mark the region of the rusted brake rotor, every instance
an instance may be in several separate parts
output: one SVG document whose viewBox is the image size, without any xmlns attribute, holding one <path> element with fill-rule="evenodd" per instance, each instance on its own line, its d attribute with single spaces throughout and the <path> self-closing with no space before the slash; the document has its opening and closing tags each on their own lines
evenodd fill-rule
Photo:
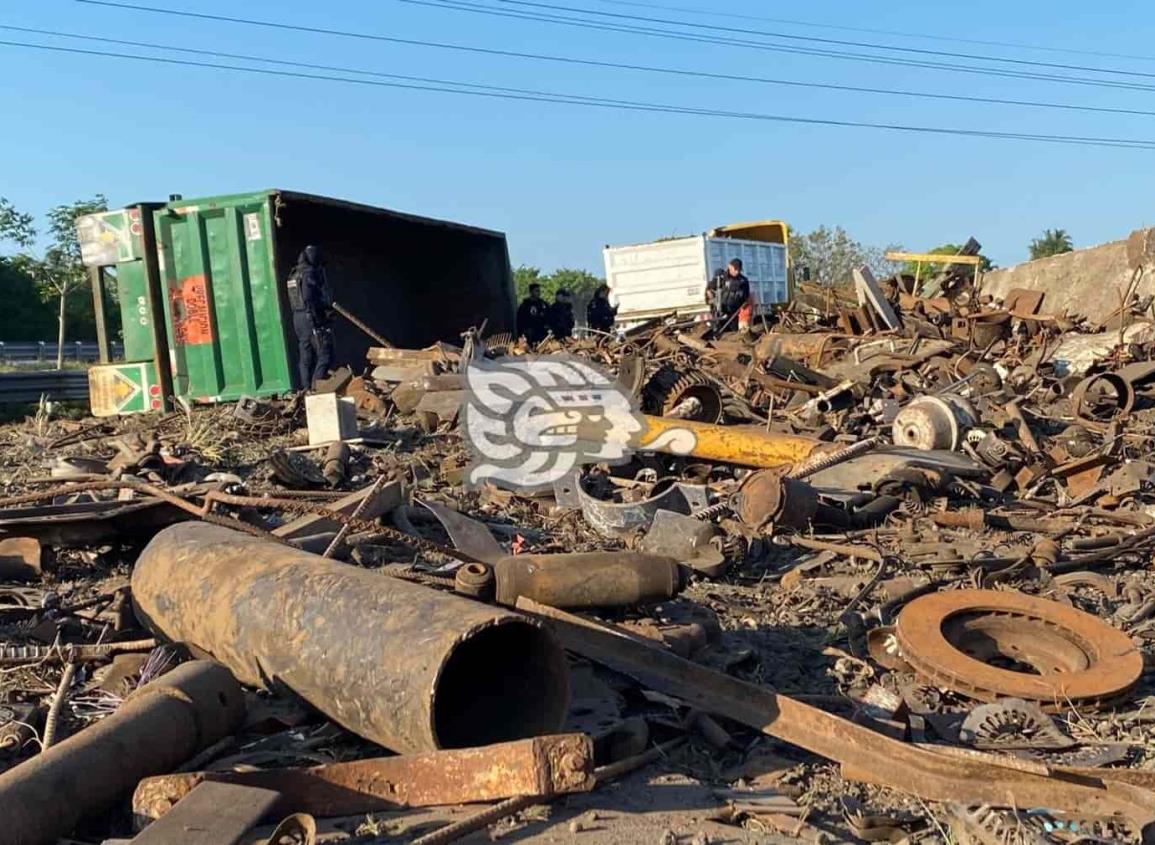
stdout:
<svg viewBox="0 0 1155 845">
<path fill-rule="evenodd" d="M 1142 655 L 1125 634 L 1095 617 L 1059 603 L 1017 593 L 981 590 L 963 590 L 931 594 L 912 601 L 901 613 L 895 630 L 903 658 L 919 675 L 985 702 L 1005 697 L 1020 698 L 1054 708 L 1073 702 L 1092 704 L 1107 701 L 1127 692 L 1139 679 L 1143 666 Z M 991 664 L 999 660 L 1026 667 L 1021 672 Z"/>
</svg>

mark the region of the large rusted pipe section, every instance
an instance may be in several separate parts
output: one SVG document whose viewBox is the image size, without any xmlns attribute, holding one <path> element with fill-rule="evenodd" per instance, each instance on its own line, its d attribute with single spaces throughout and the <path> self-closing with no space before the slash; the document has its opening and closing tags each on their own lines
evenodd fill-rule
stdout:
<svg viewBox="0 0 1155 845">
<path fill-rule="evenodd" d="M 156 635 L 195 646 L 226 665 L 247 685 L 287 688 L 349 730 L 398 752 L 470 747 L 559 732 L 568 704 L 568 673 L 563 649 L 553 635 L 539 624 L 515 614 L 215 526 L 189 522 L 159 532 L 143 551 L 133 573 L 132 588 L 138 616 Z"/>
<path fill-rule="evenodd" d="M 172 771 L 204 748 L 236 731 L 245 715 L 242 689 L 227 668 L 208 661 L 196 661 L 180 666 L 131 695 L 114 714 L 0 775 L 0 840 L 9 845 L 46 845 L 71 832 L 83 817 L 106 811 L 130 794 L 140 779 Z"/>
</svg>

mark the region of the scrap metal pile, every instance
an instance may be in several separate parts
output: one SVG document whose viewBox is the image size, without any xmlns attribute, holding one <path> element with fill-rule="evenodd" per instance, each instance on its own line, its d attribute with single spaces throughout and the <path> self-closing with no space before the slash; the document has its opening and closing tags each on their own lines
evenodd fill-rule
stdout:
<svg viewBox="0 0 1155 845">
<path fill-rule="evenodd" d="M 709 323 L 658 319 L 617 336 L 545 342 L 532 354 L 598 365 L 639 410 L 628 461 L 584 466 L 532 491 L 468 481 L 475 456 L 462 436 L 471 364 L 527 359 L 524 344 L 470 330 L 460 344 L 415 350 L 375 347 L 360 375 L 345 369 L 307 401 L 259 401 L 116 421 L 31 419 L 0 434 L 7 481 L 0 507 L 0 792 L 5 842 L 449 842 L 459 838 L 602 843 L 815 842 L 1016 843 L 1149 841 L 1155 819 L 1154 722 L 1155 550 L 1155 333 L 1150 320 L 1125 308 L 1106 327 L 1048 313 L 1042 296 L 1017 291 L 1001 303 L 986 302 L 967 273 L 943 273 L 919 292 L 906 276 L 880 282 L 860 271 L 855 300 L 815 288 L 748 335 L 713 336 Z M 577 420 L 578 440 L 597 441 L 596 401 Z"/>
</svg>

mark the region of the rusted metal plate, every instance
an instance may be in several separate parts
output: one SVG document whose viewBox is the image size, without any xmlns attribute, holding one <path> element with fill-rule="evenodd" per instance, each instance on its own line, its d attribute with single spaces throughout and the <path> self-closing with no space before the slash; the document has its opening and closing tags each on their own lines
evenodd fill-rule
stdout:
<svg viewBox="0 0 1155 845">
<path fill-rule="evenodd" d="M 12 508 L 0 510 L 0 532 L 36 538 L 46 545 L 70 548 L 95 545 L 113 540 L 119 540 L 151 533 L 166 526 L 190 518 L 188 513 L 157 498 L 130 502 L 108 501 Z"/>
<path fill-rule="evenodd" d="M 132 840 L 133 845 L 236 845 L 246 839 L 245 835 L 270 814 L 280 798 L 278 792 L 252 786 L 217 782 L 203 782 L 188 792 L 166 817 L 152 824 Z"/>
<path fill-rule="evenodd" d="M 437 503 L 420 500 L 419 503 L 432 513 L 445 529 L 453 543 L 455 548 L 479 560 L 493 564 L 506 553 L 484 524 L 453 509 Z"/>
<path fill-rule="evenodd" d="M 330 817 L 409 807 L 437 806 L 498 800 L 523 795 L 547 796 L 593 789 L 593 741 L 583 733 L 540 737 L 476 748 L 338 763 L 308 768 L 242 772 L 204 772 L 153 777 L 141 781 L 133 797 L 134 812 L 140 817 L 159 818 L 209 784 L 241 785 L 275 791 L 284 797 L 277 807 L 277 812 L 295 811 Z"/>
<path fill-rule="evenodd" d="M 982 590 L 958 590 L 927 595 L 912 602 L 900 613 L 896 633 L 903 657 L 920 675 L 985 702 L 1008 696 L 1038 702 L 1046 706 L 1065 706 L 1073 702 L 1092 704 L 1117 698 L 1135 685 L 1144 669 L 1142 656 L 1129 637 L 1098 618 L 1059 603 L 1018 593 Z M 1012 671 L 984 661 L 999 657 L 1028 665 L 1029 671 Z"/>
</svg>

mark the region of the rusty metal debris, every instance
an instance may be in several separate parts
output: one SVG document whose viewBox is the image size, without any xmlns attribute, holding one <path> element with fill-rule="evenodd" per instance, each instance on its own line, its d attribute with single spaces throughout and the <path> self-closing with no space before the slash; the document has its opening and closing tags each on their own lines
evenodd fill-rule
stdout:
<svg viewBox="0 0 1155 845">
<path fill-rule="evenodd" d="M 244 713 L 243 695 L 237 681 L 224 667 L 208 662 L 193 662 L 184 665 L 129 697 L 117 712 L 88 729 L 0 775 L 0 804 L 5 808 L 4 839 L 12 845 L 37 845 L 67 834 L 82 816 L 111 809 L 113 803 L 129 794 L 141 778 L 172 769 L 204 747 L 237 730 Z"/>
<path fill-rule="evenodd" d="M 387 813 L 358 833 L 293 823 L 297 844 L 382 835 L 398 842 L 444 842 L 487 825 L 570 824 L 574 833 L 605 827 L 607 842 L 706 842 L 779 833 L 817 842 L 835 834 L 873 841 L 1109 841 L 1137 842 L 1155 804 L 1151 661 L 1155 660 L 1155 320 L 1132 288 L 1090 322 L 1054 304 L 1072 300 L 1038 290 L 985 284 L 973 238 L 942 272 L 857 277 L 847 289 L 796 283 L 793 301 L 738 333 L 671 313 L 622 330 L 528 345 L 479 321 L 455 342 L 408 350 L 383 343 L 319 384 L 331 431 L 308 446 L 306 397 L 245 397 L 233 407 L 185 407 L 175 414 L 95 420 L 33 419 L 0 428 L 0 460 L 7 472 L 0 500 L 0 769 L 48 759 L 130 712 L 136 689 L 202 652 L 230 666 L 249 689 L 247 722 L 118 788 L 138 787 L 138 811 L 156 816 L 200 781 L 263 784 L 282 794 L 268 825 L 289 813 Z M 468 362 L 532 352 L 596 362 L 643 415 L 627 461 L 578 467 L 554 485 L 516 490 L 476 480 L 461 425 Z M 577 731 L 585 787 L 624 758 L 652 766 L 649 775 L 569 800 L 599 812 L 625 796 L 640 805 L 675 777 L 696 810 L 716 804 L 711 831 L 646 829 L 644 837 L 603 818 L 543 822 L 528 808 L 563 790 L 490 743 L 537 749 Z M 106 801 L 92 830 L 64 818 L 57 833 L 83 840 L 132 835 Z M 420 804 L 477 799 L 501 802 L 466 819 Z M 1144 247 L 1126 259 L 1139 278 L 1154 253 Z M 132 773 L 152 748 L 121 753 Z M 480 773 L 465 785 L 449 769 Z M 411 755 L 382 759 L 380 745 Z M 413 760 L 441 761 L 416 774 Z"/>
<path fill-rule="evenodd" d="M 194 645 L 224 663 L 246 684 L 291 690 L 346 728 L 399 752 L 468 747 L 557 731 L 561 725 L 569 692 L 563 653 L 550 634 L 523 618 L 294 550 L 285 549 L 223 528 L 189 523 L 158 534 L 140 556 L 133 575 L 133 595 L 138 615 L 159 636 Z"/>
<path fill-rule="evenodd" d="M 593 789 L 593 741 L 582 733 L 541 737 L 475 748 L 335 763 L 301 769 L 279 769 L 249 772 L 203 772 L 153 777 L 141 781 L 133 796 L 133 811 L 139 818 L 159 819 L 207 782 L 262 788 L 281 795 L 275 806 L 279 812 L 296 811 L 327 817 L 352 815 L 390 809 L 471 803 L 498 800 L 524 795 L 549 796 Z"/>
<path fill-rule="evenodd" d="M 1055 708 L 1071 702 L 1093 705 L 1114 700 L 1135 686 L 1143 670 L 1143 656 L 1124 633 L 1092 616 L 1059 603 L 1008 592 L 961 590 L 924 596 L 907 605 L 898 618 L 896 633 L 903 660 L 924 678 L 988 702 L 1000 697 L 1021 698 Z M 1029 666 L 1032 671 L 1026 672 L 995 665 L 998 658 Z"/>
</svg>

